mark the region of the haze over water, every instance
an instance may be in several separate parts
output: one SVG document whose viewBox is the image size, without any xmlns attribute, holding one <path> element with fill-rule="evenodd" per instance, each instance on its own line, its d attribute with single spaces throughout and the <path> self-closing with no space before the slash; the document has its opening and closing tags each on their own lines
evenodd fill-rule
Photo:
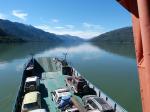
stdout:
<svg viewBox="0 0 150 112">
<path fill-rule="evenodd" d="M 78 71 L 99 88 L 113 99 L 122 106 L 130 112 L 141 112 L 141 105 L 139 87 L 138 76 L 135 57 L 134 50 L 133 46 L 129 44 L 124 45 L 120 44 L 102 44 L 97 46 L 89 43 L 76 44 L 72 45 L 52 45 L 48 43 L 23 43 L 21 44 L 0 44 L 0 101 L 0 112 L 11 112 L 19 86 L 21 79 L 24 65 L 28 60 L 33 53 L 35 57 L 45 56 L 50 57 L 58 57 L 63 58 L 63 53 L 67 52 L 68 54 L 67 58 L 70 64 L 75 67 Z"/>
</svg>

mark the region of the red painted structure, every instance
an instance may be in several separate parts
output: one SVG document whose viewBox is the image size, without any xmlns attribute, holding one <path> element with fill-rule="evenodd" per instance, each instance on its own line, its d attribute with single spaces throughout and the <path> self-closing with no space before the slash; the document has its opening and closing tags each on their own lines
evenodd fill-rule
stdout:
<svg viewBox="0 0 150 112">
<path fill-rule="evenodd" d="M 134 39 L 136 54 L 137 63 L 139 75 L 140 84 L 140 88 L 142 104 L 143 112 L 150 112 L 150 0 L 117 0 L 120 4 L 126 8 L 130 13 L 131 11 L 132 17 L 133 27 Z"/>
</svg>

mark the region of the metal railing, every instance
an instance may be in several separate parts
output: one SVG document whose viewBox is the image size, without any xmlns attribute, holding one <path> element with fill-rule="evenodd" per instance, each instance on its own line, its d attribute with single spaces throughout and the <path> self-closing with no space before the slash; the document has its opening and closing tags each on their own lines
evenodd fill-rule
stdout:
<svg viewBox="0 0 150 112">
<path fill-rule="evenodd" d="M 113 100 L 101 90 L 94 85 L 90 82 L 84 77 L 74 68 L 72 66 L 73 70 L 73 74 L 76 76 L 82 76 L 87 82 L 90 88 L 93 88 L 95 90 L 97 97 L 98 95 L 101 99 L 102 98 L 110 105 L 114 108 L 115 112 L 129 112 L 126 110 Z"/>
</svg>

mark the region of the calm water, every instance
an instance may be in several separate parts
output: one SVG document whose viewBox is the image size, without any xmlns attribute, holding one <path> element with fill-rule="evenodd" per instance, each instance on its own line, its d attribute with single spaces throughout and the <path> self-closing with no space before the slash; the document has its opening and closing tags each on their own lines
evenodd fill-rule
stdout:
<svg viewBox="0 0 150 112">
<path fill-rule="evenodd" d="M 98 45 L 94 45 L 87 43 L 82 44 L 78 45 L 53 45 L 46 43 L 30 43 L 26 44 L 0 44 L 0 112 L 11 112 L 17 92 L 22 74 L 24 65 L 29 58 L 31 53 L 38 57 L 39 56 L 63 57 L 63 53 L 67 52 L 69 61 L 78 71 L 99 88 L 100 88 L 113 99 L 130 112 L 141 112 L 141 108 L 138 77 L 134 52 L 132 45 L 122 45 L 116 44 L 110 45 L 104 44 Z"/>
</svg>

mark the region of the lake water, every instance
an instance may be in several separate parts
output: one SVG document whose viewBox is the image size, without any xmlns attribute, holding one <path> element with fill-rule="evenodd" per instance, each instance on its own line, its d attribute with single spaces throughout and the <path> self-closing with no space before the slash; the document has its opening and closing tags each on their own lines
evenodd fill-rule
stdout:
<svg viewBox="0 0 150 112">
<path fill-rule="evenodd" d="M 32 54 L 37 57 L 44 56 L 57 57 L 64 58 L 63 53 L 68 53 L 67 58 L 70 64 L 74 66 L 78 71 L 99 88 L 126 109 L 130 112 L 141 112 L 141 104 L 139 87 L 138 76 L 134 51 L 133 46 L 128 44 L 122 45 L 124 44 L 107 44 L 95 45 L 88 43 L 77 44 L 71 45 L 58 45 L 46 43 L 23 43 L 21 44 L 0 44 L 0 112 L 11 112 L 13 107 L 16 96 L 22 75 L 24 65 L 30 57 L 31 53 Z"/>
</svg>

